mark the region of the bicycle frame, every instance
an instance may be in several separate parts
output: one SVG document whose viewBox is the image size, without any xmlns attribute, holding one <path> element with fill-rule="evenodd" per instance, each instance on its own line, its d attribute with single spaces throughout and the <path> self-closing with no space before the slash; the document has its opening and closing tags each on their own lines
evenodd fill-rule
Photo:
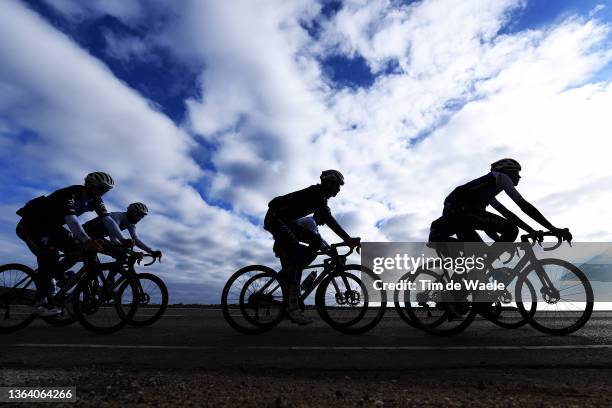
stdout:
<svg viewBox="0 0 612 408">
<path fill-rule="evenodd" d="M 334 246 L 334 253 L 322 263 L 320 264 L 309 265 L 302 269 L 302 273 L 307 270 L 323 267 L 323 271 L 317 276 L 310 287 L 300 295 L 299 299 L 303 302 L 323 281 L 326 278 L 345 265 L 346 261 L 346 258 L 350 253 L 342 255 L 337 254 Z M 271 292 L 274 292 L 281 287 L 281 283 L 276 279 L 272 279 L 264 285 L 258 292 L 265 292 L 272 284 L 276 283 L 276 286 L 272 288 Z M 347 288 L 350 285 L 347 278 L 343 276 L 342 278 Z M 334 279 L 332 282 L 336 291 L 341 291 Z M 327 253 L 320 252 L 316 255 L 321 255 Z"/>
<path fill-rule="evenodd" d="M 502 282 L 506 285 L 511 282 L 514 278 L 518 277 L 522 271 L 526 270 L 530 265 L 534 268 L 542 285 L 542 293 L 546 292 L 554 294 L 558 292 L 554 287 L 554 285 L 544 270 L 534 252 L 533 246 L 528 240 L 527 236 L 523 236 L 519 248 L 523 250 L 524 254 L 513 268 L 511 268 L 512 272 L 506 282 Z M 450 274 L 448 269 L 442 267 L 444 276 L 449 282 L 451 279 Z M 487 276 L 490 276 L 491 271 L 493 270 L 492 263 L 487 261 L 486 265 L 488 271 Z M 557 248 L 561 244 L 557 244 L 556 246 L 549 248 L 544 248 L 545 251 Z M 438 256 L 443 257 L 441 252 L 438 248 L 437 252 Z"/>
</svg>

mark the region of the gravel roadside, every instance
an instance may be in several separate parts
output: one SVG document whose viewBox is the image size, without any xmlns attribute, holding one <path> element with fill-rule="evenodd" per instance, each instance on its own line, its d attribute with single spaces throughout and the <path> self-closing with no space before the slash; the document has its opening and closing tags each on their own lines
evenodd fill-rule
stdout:
<svg viewBox="0 0 612 408">
<path fill-rule="evenodd" d="M 318 407 L 354 406 L 359 407 L 561 407 L 612 407 L 612 369 L 545 369 L 431 370 L 380 372 L 361 371 L 356 373 L 333 371 L 302 372 L 237 370 L 229 371 L 175 370 L 131 370 L 123 368 L 95 367 L 77 367 L 64 369 L 32 369 L 6 368 L 0 370 L 0 385 L 5 386 L 77 386 L 77 403 L 63 404 L 68 407 L 83 406 L 109 407 L 142 406 L 173 407 L 177 406 Z M 20 403 L 16 406 L 41 405 Z"/>
</svg>

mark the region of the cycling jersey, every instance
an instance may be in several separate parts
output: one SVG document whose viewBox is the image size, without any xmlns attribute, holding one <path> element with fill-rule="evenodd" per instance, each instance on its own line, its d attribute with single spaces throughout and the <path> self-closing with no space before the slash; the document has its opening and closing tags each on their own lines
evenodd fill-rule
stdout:
<svg viewBox="0 0 612 408">
<path fill-rule="evenodd" d="M 489 204 L 499 211 L 502 206 L 494 197 L 504 190 L 517 204 L 524 199 L 518 192 L 509 176 L 501 172 L 493 171 L 456 188 L 447 196 L 444 202 L 443 215 L 431 224 L 429 242 L 447 242 L 455 240 L 463 242 L 478 242 L 483 240 L 475 230 L 482 230 L 497 241 L 511 242 L 515 240 L 519 229 L 509 220 L 501 216 L 484 210 Z M 451 237 L 456 234 L 456 239 Z"/>
<path fill-rule="evenodd" d="M 141 241 L 136 231 L 136 225 L 129 222 L 127 212 L 113 212 L 108 215 L 114 222 L 122 232 L 127 229 L 136 246 L 149 253 L 155 252 L 151 248 L 146 245 L 143 241 Z M 111 241 L 115 243 L 120 243 L 118 239 L 124 239 L 119 232 L 121 238 L 117 238 L 113 231 L 109 231 L 109 227 L 102 217 L 97 217 L 85 223 L 84 226 L 85 231 L 92 237 L 98 239 L 104 238 L 110 236 Z"/>
<path fill-rule="evenodd" d="M 24 207 L 17 211 L 17 214 L 28 220 L 29 223 L 34 223 L 51 227 L 65 225 L 67 216 L 79 216 L 88 211 L 95 211 L 98 216 L 102 216 L 107 214 L 106 208 L 101 198 L 91 198 L 87 194 L 83 185 L 74 185 L 56 191 L 48 196 L 39 197 L 28 202 Z"/>
<path fill-rule="evenodd" d="M 102 199 L 89 197 L 83 185 L 74 185 L 56 191 L 48 196 L 42 196 L 29 201 L 25 206 L 17 211 L 18 215 L 22 217 L 16 229 L 17 235 L 27 243 L 29 249 L 37 256 L 38 268 L 37 299 L 42 299 L 48 295 L 51 287 L 51 279 L 54 273 L 62 274 L 65 268 L 59 262 L 59 250 L 69 257 L 73 252 L 77 252 L 80 246 L 74 237 L 84 242 L 90 239 L 76 217 L 88 211 L 95 211 L 100 217 L 108 214 Z M 114 222 L 107 217 L 103 217 L 110 223 Z M 70 232 L 63 227 L 66 223 L 69 228 Z"/>
<path fill-rule="evenodd" d="M 280 218 L 286 222 L 294 222 L 301 218 L 318 211 L 324 216 L 327 215 L 331 216 L 331 212 L 327 204 L 328 200 L 321 185 L 317 184 L 285 195 L 274 198 L 269 204 L 269 209 L 273 211 L 276 217 Z"/>
<path fill-rule="evenodd" d="M 509 176 L 501 172 L 493 171 L 485 175 L 469 182 L 454 189 L 447 197 L 444 202 L 445 207 L 466 207 L 477 210 L 483 210 L 489 205 L 498 202 L 494 197 L 504 190 L 512 200 L 517 203 L 524 199 L 518 192 Z"/>
</svg>

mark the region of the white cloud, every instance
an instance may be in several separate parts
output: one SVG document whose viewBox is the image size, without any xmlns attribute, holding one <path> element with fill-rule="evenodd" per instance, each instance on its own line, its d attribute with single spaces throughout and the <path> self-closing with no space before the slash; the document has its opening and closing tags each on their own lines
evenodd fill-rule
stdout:
<svg viewBox="0 0 612 408">
<path fill-rule="evenodd" d="M 597 4 L 593 9 L 589 11 L 589 16 L 592 17 L 593 17 L 600 12 L 606 8 L 607 7 L 603 4 Z"/>
<path fill-rule="evenodd" d="M 147 202 L 153 213 L 141 226 L 141 235 L 156 246 L 168 251 L 165 273 L 169 276 L 175 265 L 183 265 L 183 269 L 173 273 L 200 279 L 204 273 L 224 276 L 239 264 L 233 260 L 220 263 L 220 259 L 239 250 L 245 239 L 253 237 L 255 253 L 263 254 L 263 249 L 257 240 L 267 236 L 247 221 L 222 209 L 208 205 L 191 186 L 202 177 L 203 173 L 190 156 L 194 141 L 164 115 L 152 109 L 149 102 L 115 78 L 103 64 L 78 47 L 68 38 L 51 27 L 32 12 L 14 2 L 3 2 L 0 17 L 0 54 L 3 62 L 0 67 L 0 87 L 17 90 L 1 94 L 2 117 L 10 118 L 9 124 L 11 129 L 27 129 L 36 133 L 36 137 L 26 142 L 19 139 L 14 132 L 0 134 L 1 143 L 9 145 L 11 158 L 21 167 L 12 170 L 22 172 L 13 182 L 18 185 L 33 181 L 59 187 L 79 183 L 87 172 L 94 170 L 107 170 L 116 180 L 118 187 L 108 194 L 108 202 L 115 209 L 135 200 Z M 3 220 L 8 242 L 18 242 L 13 233 L 17 218 L 13 211 L 24 203 L 16 202 L 8 206 L 13 223 Z M 8 248 L 5 244 L 2 249 L 6 258 L 13 255 L 4 251 Z M 170 245 L 183 239 L 185 246 Z"/>
</svg>

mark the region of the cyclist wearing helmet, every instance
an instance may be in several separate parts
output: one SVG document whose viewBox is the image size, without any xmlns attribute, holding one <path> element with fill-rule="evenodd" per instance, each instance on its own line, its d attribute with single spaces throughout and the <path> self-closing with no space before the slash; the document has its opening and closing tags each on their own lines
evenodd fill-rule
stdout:
<svg viewBox="0 0 612 408">
<path fill-rule="evenodd" d="M 519 183 L 521 166 L 515 159 L 505 158 L 491 164 L 491 172 L 454 189 L 445 199 L 443 215 L 431 224 L 429 242 L 483 242 L 476 230 L 483 230 L 496 241 L 507 242 L 514 242 L 519 232 L 518 227 L 528 232 L 535 232 L 532 228 L 504 206 L 495 197 L 504 190 L 523 212 L 562 239 L 571 240 L 572 237 L 568 229 L 561 229 L 554 226 L 531 204 L 522 197 L 515 188 Z M 486 211 L 489 204 L 502 215 L 499 215 Z M 450 237 L 456 234 L 456 238 Z"/>
<path fill-rule="evenodd" d="M 41 196 L 30 201 L 22 208 L 17 211 L 18 216 L 22 217 L 17 226 L 16 233 L 27 245 L 31 251 L 37 258 L 39 276 L 37 298 L 34 312 L 43 316 L 50 316 L 60 314 L 60 310 L 49 305 L 46 298 L 50 295 L 51 285 L 51 280 L 55 274 L 63 276 L 65 265 L 76 262 L 76 260 L 67 259 L 60 265 L 59 260 L 59 253 L 60 249 L 64 254 L 70 254 L 80 250 L 80 243 L 88 250 L 97 251 L 101 249 L 100 244 L 85 232 L 77 217 L 86 212 L 95 211 L 112 230 L 114 224 L 114 234 L 120 234 L 118 228 L 110 218 L 101 197 L 115 185 L 111 176 L 103 172 L 94 172 L 85 176 L 85 185 L 74 185 L 56 191 L 48 196 Z M 69 231 L 65 229 L 64 225 L 68 226 Z"/>
<path fill-rule="evenodd" d="M 274 236 L 274 252 L 280 258 L 283 271 L 287 279 L 288 302 L 287 312 L 292 321 L 299 324 L 307 324 L 312 322 L 301 313 L 298 305 L 299 287 L 302 269 L 305 265 L 305 258 L 299 242 L 306 242 L 312 244 L 314 240 L 322 240 L 319 236 L 308 229 L 300 226 L 298 220 L 314 212 L 321 224 L 326 224 L 341 238 L 351 246 L 358 246 L 361 238 L 352 238 L 346 233 L 333 217 L 327 203 L 328 199 L 337 195 L 345 181 L 342 175 L 338 170 L 325 170 L 320 175 L 321 183 L 273 199 L 269 204 L 269 208 L 264 221 L 264 228 Z"/>
<path fill-rule="evenodd" d="M 118 238 L 104 221 L 104 217 L 97 217 L 85 223 L 84 226 L 85 231 L 92 237 L 98 239 L 109 237 L 114 244 L 123 244 L 130 242 L 155 257 L 162 258 L 162 251 L 153 250 L 142 241 L 137 234 L 136 229 L 136 224 L 148 214 L 148 208 L 144 203 L 137 202 L 131 204 L 127 207 L 127 211 L 123 212 L 113 212 L 108 215 L 120 229 L 122 231 L 127 229 L 132 240 L 124 240 L 122 236 Z"/>
</svg>

